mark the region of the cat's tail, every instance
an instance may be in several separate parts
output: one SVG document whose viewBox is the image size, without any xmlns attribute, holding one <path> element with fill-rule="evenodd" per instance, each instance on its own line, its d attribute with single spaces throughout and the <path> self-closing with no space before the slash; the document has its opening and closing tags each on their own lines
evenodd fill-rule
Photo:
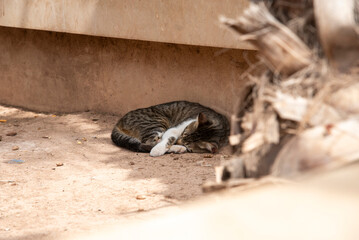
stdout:
<svg viewBox="0 0 359 240">
<path fill-rule="evenodd" d="M 112 132 L 111 137 L 112 141 L 118 146 L 128 149 L 135 152 L 150 152 L 152 146 L 146 145 L 147 144 L 142 144 L 138 139 L 127 135 L 117 126 L 115 126 Z"/>
</svg>

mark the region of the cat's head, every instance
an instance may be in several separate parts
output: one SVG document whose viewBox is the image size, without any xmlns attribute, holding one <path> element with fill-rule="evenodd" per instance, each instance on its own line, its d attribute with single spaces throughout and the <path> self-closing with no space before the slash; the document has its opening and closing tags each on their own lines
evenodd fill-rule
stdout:
<svg viewBox="0 0 359 240">
<path fill-rule="evenodd" d="M 216 124 L 203 113 L 201 113 L 197 116 L 196 120 L 187 126 L 180 137 L 177 139 L 177 144 L 185 146 L 189 152 L 202 153 L 208 152 L 215 153 L 218 151 L 220 141 L 223 136 L 223 129 L 219 128 L 218 124 Z"/>
</svg>

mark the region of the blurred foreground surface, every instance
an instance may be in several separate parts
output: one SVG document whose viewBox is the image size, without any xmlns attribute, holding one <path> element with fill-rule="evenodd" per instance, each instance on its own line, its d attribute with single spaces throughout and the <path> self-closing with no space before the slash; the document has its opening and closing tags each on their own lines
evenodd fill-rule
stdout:
<svg viewBox="0 0 359 240">
<path fill-rule="evenodd" d="M 210 195 L 189 206 L 185 210 L 175 213 L 169 213 L 163 217 L 150 220 L 145 222 L 122 226 L 118 225 L 99 231 L 98 233 L 68 238 L 72 239 L 210 239 L 321 239 L 325 240 L 332 239 L 358 239 L 359 233 L 359 223 L 358 219 L 359 209 L 359 163 L 357 162 L 351 165 L 325 173 L 317 173 L 306 177 L 306 180 L 296 183 L 279 186 L 264 186 L 252 188 L 251 190 L 243 191 L 239 188 L 234 188 L 224 192 Z"/>
</svg>

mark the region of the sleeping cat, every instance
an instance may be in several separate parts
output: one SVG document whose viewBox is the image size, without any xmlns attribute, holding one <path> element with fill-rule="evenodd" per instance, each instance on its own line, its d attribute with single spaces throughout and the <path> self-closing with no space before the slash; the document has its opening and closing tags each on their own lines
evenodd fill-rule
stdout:
<svg viewBox="0 0 359 240">
<path fill-rule="evenodd" d="M 198 153 L 209 152 L 213 153 L 217 152 L 219 148 L 226 144 L 229 133 L 229 124 L 227 119 L 222 115 L 209 108 L 203 106 L 199 104 L 185 101 L 175 101 L 146 108 L 139 109 L 129 112 L 120 119 L 114 128 L 111 135 L 112 141 L 117 145 L 136 152 L 150 152 L 151 157 L 160 156 L 171 152 L 176 153 L 193 152 Z"/>
</svg>

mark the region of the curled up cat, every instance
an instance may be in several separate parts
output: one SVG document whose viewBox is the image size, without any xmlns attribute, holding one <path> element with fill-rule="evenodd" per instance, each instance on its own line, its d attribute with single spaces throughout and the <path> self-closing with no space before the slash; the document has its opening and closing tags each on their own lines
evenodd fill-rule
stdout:
<svg viewBox="0 0 359 240">
<path fill-rule="evenodd" d="M 228 142 L 229 128 L 228 120 L 222 115 L 209 108 L 196 103 L 184 101 L 176 101 L 135 110 L 129 112 L 120 119 L 113 129 L 111 136 L 113 142 L 119 146 L 137 152 L 150 152 L 150 156 L 154 157 L 163 155 L 166 153 L 183 153 L 187 152 L 202 153 L 208 152 L 215 153 Z"/>
</svg>

